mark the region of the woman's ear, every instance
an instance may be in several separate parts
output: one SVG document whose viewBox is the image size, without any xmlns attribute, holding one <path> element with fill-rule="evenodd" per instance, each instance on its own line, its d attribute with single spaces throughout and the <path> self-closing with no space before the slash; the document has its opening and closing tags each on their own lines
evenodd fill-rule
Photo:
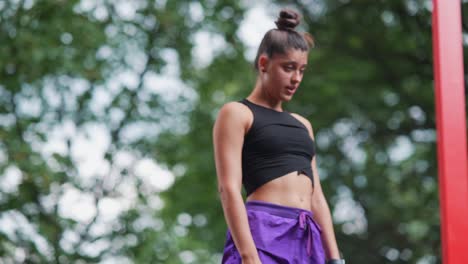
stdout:
<svg viewBox="0 0 468 264">
<path fill-rule="evenodd" d="M 261 72 L 266 72 L 266 70 L 268 66 L 269 60 L 267 55 L 264 54 L 260 55 L 260 56 L 258 60 L 258 65 L 259 63 L 258 67 Z"/>
</svg>

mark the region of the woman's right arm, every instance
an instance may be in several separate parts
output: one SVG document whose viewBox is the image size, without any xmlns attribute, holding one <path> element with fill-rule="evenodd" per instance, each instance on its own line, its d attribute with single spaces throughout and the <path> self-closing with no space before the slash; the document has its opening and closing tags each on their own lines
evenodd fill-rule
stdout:
<svg viewBox="0 0 468 264">
<path fill-rule="evenodd" d="M 260 263 L 257 251 L 250 231 L 246 209 L 241 193 L 242 183 L 242 166 L 241 159 L 243 142 L 249 116 L 247 110 L 235 102 L 231 102 L 224 105 L 219 112 L 213 128 L 213 136 L 214 152 L 217 176 L 218 190 L 222 205 L 225 219 L 236 247 L 242 258 L 243 263 Z"/>
</svg>

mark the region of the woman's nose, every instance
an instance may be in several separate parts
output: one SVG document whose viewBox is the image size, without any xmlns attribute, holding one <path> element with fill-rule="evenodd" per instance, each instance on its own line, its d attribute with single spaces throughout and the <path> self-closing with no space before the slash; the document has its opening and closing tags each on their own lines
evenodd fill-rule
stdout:
<svg viewBox="0 0 468 264">
<path fill-rule="evenodd" d="M 300 82 L 301 80 L 301 75 L 299 71 L 294 71 L 292 75 L 292 76 L 291 80 L 294 82 Z"/>
</svg>

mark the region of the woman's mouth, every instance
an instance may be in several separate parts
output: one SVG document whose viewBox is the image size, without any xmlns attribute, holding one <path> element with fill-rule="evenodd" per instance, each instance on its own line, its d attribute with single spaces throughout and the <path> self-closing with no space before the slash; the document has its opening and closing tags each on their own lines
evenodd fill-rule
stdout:
<svg viewBox="0 0 468 264">
<path fill-rule="evenodd" d="M 295 87 L 287 86 L 286 89 L 287 93 L 291 95 L 294 94 L 297 89 L 297 87 Z"/>
</svg>

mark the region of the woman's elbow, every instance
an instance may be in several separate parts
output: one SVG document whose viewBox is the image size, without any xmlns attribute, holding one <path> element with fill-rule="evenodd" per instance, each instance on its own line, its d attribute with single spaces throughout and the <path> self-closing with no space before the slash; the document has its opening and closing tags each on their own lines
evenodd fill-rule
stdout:
<svg viewBox="0 0 468 264">
<path fill-rule="evenodd" d="M 242 196 L 241 191 L 241 186 L 238 186 L 238 184 L 234 184 L 230 183 L 232 184 L 219 184 L 218 187 L 218 194 L 221 200 L 224 201 L 226 201 L 233 200 L 231 199 L 239 196 L 241 197 Z"/>
<path fill-rule="evenodd" d="M 321 210 L 328 207 L 328 205 L 325 197 L 322 191 L 320 190 L 319 190 L 313 194 L 312 201 L 312 208 L 317 211 L 317 210 Z"/>
</svg>

